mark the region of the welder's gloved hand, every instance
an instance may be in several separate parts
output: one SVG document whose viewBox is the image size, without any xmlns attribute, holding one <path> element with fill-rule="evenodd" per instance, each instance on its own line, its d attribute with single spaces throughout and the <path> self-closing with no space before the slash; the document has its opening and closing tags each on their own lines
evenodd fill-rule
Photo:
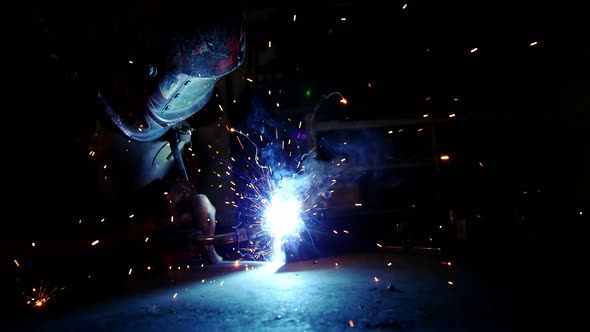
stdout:
<svg viewBox="0 0 590 332">
<path fill-rule="evenodd" d="M 175 180 L 171 185 L 166 197 L 167 208 L 170 219 L 168 222 L 175 224 L 171 229 L 176 233 L 173 237 L 176 241 L 187 242 L 185 243 L 178 243 L 179 248 L 185 248 L 188 256 L 200 253 L 204 254 L 208 261 L 213 264 L 221 262 L 223 259 L 216 251 L 214 245 L 199 245 L 193 238 L 196 236 L 213 236 L 215 232 L 216 220 L 216 209 L 206 195 L 197 193 L 194 187 L 186 181 L 182 180 Z"/>
</svg>

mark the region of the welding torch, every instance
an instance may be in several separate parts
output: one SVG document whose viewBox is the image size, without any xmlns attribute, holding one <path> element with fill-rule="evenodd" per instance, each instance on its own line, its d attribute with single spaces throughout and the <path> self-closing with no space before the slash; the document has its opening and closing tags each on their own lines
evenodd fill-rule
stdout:
<svg viewBox="0 0 590 332">
<path fill-rule="evenodd" d="M 263 230 L 262 229 L 260 224 L 252 224 L 250 225 L 242 225 L 234 227 L 235 231 L 221 234 L 217 234 L 210 236 L 202 236 L 200 235 L 191 237 L 192 239 L 200 244 L 207 245 L 223 245 L 231 243 L 238 243 L 250 241 L 263 237 L 268 235 L 268 232 Z"/>
</svg>

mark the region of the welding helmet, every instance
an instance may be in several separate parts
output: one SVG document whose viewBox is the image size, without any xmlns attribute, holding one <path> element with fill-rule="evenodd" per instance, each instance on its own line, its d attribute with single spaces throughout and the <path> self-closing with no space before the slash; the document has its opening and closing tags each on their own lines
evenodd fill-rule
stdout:
<svg viewBox="0 0 590 332">
<path fill-rule="evenodd" d="M 196 15 L 194 9 L 187 8 L 185 13 L 181 8 L 174 12 L 158 10 L 157 14 L 145 15 L 150 11 L 143 7 L 140 13 L 134 13 L 132 9 L 113 23 L 115 28 L 108 38 L 116 54 L 105 54 L 103 59 L 109 59 L 110 68 L 104 68 L 104 73 L 96 73 L 102 78 L 97 86 L 98 97 L 108 117 L 129 138 L 136 141 L 152 141 L 162 136 L 173 126 L 186 120 L 206 105 L 212 94 L 217 81 L 234 70 L 243 62 L 245 54 L 245 35 L 241 9 L 226 9 L 221 12 L 217 8 L 199 8 L 200 15 Z"/>
</svg>

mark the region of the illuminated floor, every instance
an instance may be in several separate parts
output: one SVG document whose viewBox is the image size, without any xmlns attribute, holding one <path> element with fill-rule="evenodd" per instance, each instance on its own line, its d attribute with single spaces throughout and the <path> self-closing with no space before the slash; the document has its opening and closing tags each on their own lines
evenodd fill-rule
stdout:
<svg viewBox="0 0 590 332">
<path fill-rule="evenodd" d="M 520 289 L 526 282 L 517 276 L 511 281 L 510 272 L 485 262 L 475 266 L 459 261 L 447 261 L 440 256 L 408 255 L 385 251 L 380 251 L 303 261 L 280 266 L 271 263 L 251 262 L 227 262 L 217 265 L 195 265 L 188 268 L 155 275 L 142 286 L 138 286 L 113 300 L 68 311 L 59 316 L 37 320 L 27 326 L 27 331 L 245 331 L 287 330 L 291 331 L 339 331 L 353 329 L 420 331 L 520 331 L 530 326 L 538 313 L 530 312 L 535 306 L 534 299 L 525 299 L 531 292 Z"/>
</svg>

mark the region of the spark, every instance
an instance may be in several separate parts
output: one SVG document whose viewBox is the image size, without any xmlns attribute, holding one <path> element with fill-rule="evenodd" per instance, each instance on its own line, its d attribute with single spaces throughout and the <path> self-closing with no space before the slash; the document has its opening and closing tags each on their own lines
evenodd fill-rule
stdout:
<svg viewBox="0 0 590 332">
<path fill-rule="evenodd" d="M 224 172 L 213 172 L 221 179 L 230 178 L 231 197 L 225 197 L 225 203 L 238 209 L 238 220 L 235 228 L 242 227 L 260 230 L 259 236 L 238 247 L 235 251 L 247 259 L 284 261 L 286 248 L 296 246 L 305 240 L 300 236 L 305 232 L 310 233 L 309 225 L 319 227 L 318 218 L 322 216 L 319 212 L 324 206 L 324 200 L 329 199 L 333 191 L 327 188 L 336 184 L 338 173 L 329 169 L 331 164 L 318 162 L 315 158 L 316 152 L 314 147 L 307 151 L 300 150 L 302 146 L 311 146 L 306 140 L 312 139 L 315 147 L 315 135 L 305 133 L 301 128 L 313 128 L 312 124 L 286 117 L 282 126 L 273 118 L 263 118 L 260 125 L 252 126 L 248 125 L 249 133 L 236 128 L 228 128 L 229 133 L 234 133 L 244 158 L 232 158 Z M 348 102 L 339 92 L 333 92 L 326 96 L 322 96 L 320 103 L 335 95 L 339 96 L 338 100 L 342 105 Z M 316 107 L 310 121 L 315 118 Z M 347 159 L 339 159 L 342 164 Z"/>
<path fill-rule="evenodd" d="M 478 50 L 478 48 L 473 48 L 473 50 L 472 48 L 470 52 L 473 53 L 477 52 Z"/>
<path fill-rule="evenodd" d="M 538 44 L 538 42 L 536 41 L 533 42 L 532 43 L 531 41 L 530 46 L 534 46 Z"/>
<path fill-rule="evenodd" d="M 99 240 L 96 240 L 92 242 L 91 245 L 94 246 L 98 244 L 99 242 Z"/>
<path fill-rule="evenodd" d="M 14 262 L 17 267 L 21 267 L 20 266 L 19 262 L 15 259 L 14 258 Z"/>
<path fill-rule="evenodd" d="M 43 285 L 43 281 L 41 281 L 39 287 L 33 287 L 30 293 L 22 292 L 27 301 L 26 304 L 34 306 L 32 307 L 39 308 L 44 307 L 47 302 L 55 296 L 56 292 L 64 289 L 64 287 L 60 287 L 56 286 L 52 288 L 47 288 Z"/>
</svg>

